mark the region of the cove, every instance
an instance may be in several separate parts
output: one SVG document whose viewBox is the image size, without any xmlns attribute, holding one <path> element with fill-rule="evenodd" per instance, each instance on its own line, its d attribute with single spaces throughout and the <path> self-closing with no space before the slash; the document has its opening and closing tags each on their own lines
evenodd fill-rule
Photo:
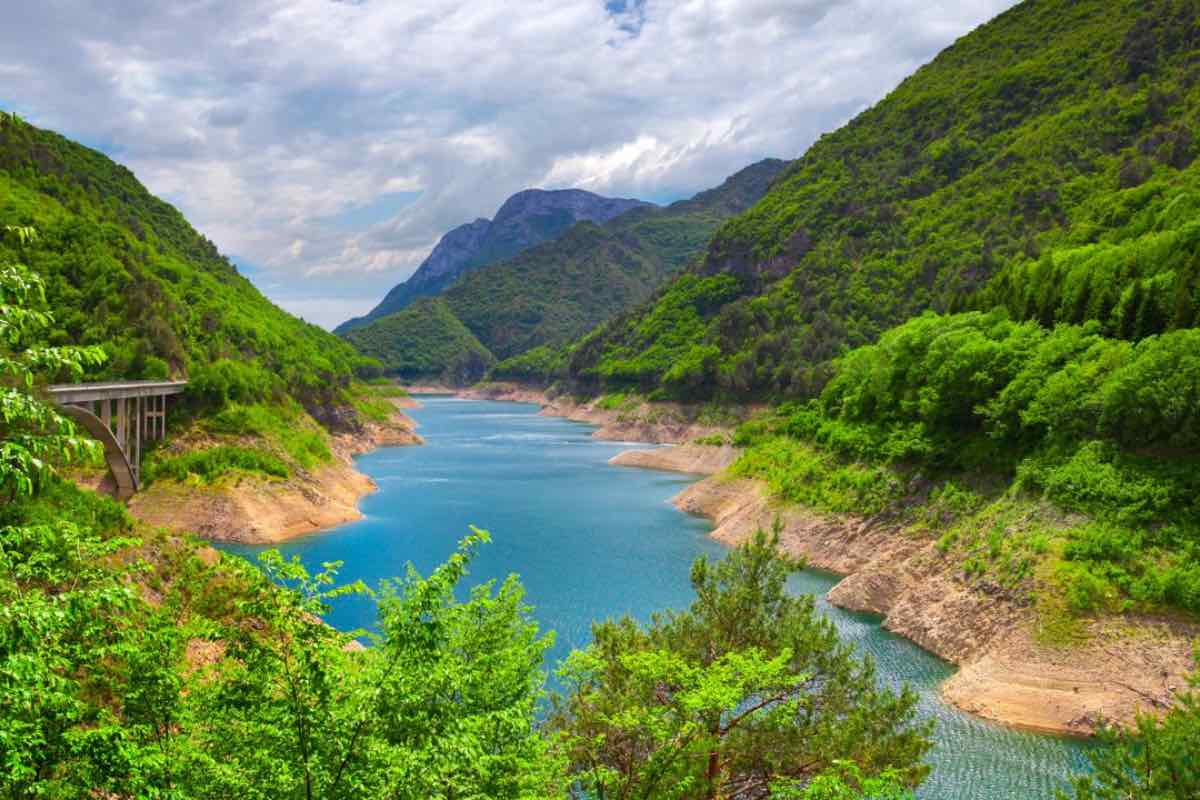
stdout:
<svg viewBox="0 0 1200 800">
<path fill-rule="evenodd" d="M 708 538 L 710 522 L 679 513 L 668 500 L 694 480 L 678 474 L 610 466 L 607 460 L 631 445 L 592 440 L 589 425 L 539 415 L 534 405 L 426 396 L 411 414 L 419 423 L 425 446 L 382 449 L 358 458 L 359 468 L 375 480 L 380 490 L 362 501 L 365 519 L 278 546 L 285 555 L 298 554 L 311 569 L 327 561 L 344 561 L 339 579 L 369 583 L 401 575 L 410 561 L 425 575 L 448 556 L 471 524 L 490 530 L 494 541 L 480 550 L 467 582 L 473 584 L 518 572 L 542 628 L 557 631 L 550 666 L 574 648 L 587 645 L 591 620 L 628 614 L 645 620 L 654 610 L 685 606 L 692 601 L 688 578 L 691 561 L 702 552 L 719 559 L 725 548 Z M 809 570 L 794 578 L 793 590 L 817 595 L 819 610 L 834 622 L 842 637 L 875 660 L 881 680 L 891 685 L 910 684 L 920 695 L 920 714 L 937 719 L 932 775 L 917 795 L 924 800 L 1049 800 L 1071 775 L 1086 770 L 1086 743 L 1009 729 L 961 713 L 941 702 L 937 689 L 954 669 L 912 643 L 882 629 L 877 617 L 835 609 L 822 599 L 838 578 Z M 344 630 L 372 624 L 374 611 L 366 598 L 349 598 L 332 608 L 327 621 Z M 261 548 L 227 545 L 224 549 L 252 557 Z"/>
</svg>

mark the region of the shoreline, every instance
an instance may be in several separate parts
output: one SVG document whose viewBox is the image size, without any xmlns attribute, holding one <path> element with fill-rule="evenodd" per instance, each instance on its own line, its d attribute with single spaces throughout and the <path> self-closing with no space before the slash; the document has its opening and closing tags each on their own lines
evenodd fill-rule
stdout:
<svg viewBox="0 0 1200 800">
<path fill-rule="evenodd" d="M 571 421 L 587 423 L 597 427 L 591 437 L 600 440 L 652 444 L 681 444 L 705 437 L 723 435 L 728 432 L 727 426 L 698 420 L 681 405 L 673 403 L 656 403 L 651 407 L 644 403 L 630 403 L 618 408 L 603 407 L 599 398 L 582 404 L 566 396 L 548 398 L 544 392 L 508 384 L 493 384 L 454 391 L 455 395 L 461 398 L 529 403 L 541 405 L 540 415 L 566 418 Z"/>
<path fill-rule="evenodd" d="M 142 522 L 175 530 L 191 532 L 210 542 L 259 545 L 278 544 L 364 518 L 358 501 L 377 490 L 375 482 L 356 468 L 354 457 L 382 447 L 419 445 L 424 441 L 415 431 L 416 424 L 403 410 L 420 406 L 412 397 L 394 398 L 395 412 L 390 423 L 367 422 L 361 431 L 332 434 L 332 462 L 278 481 L 249 478 L 236 479 L 235 483 L 206 487 L 170 483 L 156 484 L 133 496 L 127 505 L 131 514 Z"/>
<path fill-rule="evenodd" d="M 940 687 L 939 694 L 948 705 L 997 723 L 1041 733 L 1082 737 L 1094 734 L 1103 720 L 1127 726 L 1141 712 L 1162 712 L 1173 703 L 1175 692 L 1185 689 L 1192 666 L 1193 625 L 1163 617 L 1129 616 L 1086 620 L 1086 641 L 1067 647 L 1042 644 L 1036 637 L 1036 610 L 960 582 L 950 562 L 930 540 L 907 537 L 894 525 L 878 519 L 826 514 L 773 504 L 758 481 L 710 475 L 672 498 L 676 508 L 711 519 L 715 526 L 710 535 L 727 546 L 736 546 L 780 520 L 782 548 L 805 559 L 808 566 L 841 578 L 826 596 L 834 607 L 881 616 L 881 625 L 958 668 Z"/>
<path fill-rule="evenodd" d="M 886 519 L 820 514 L 797 507 L 782 507 L 768 498 L 761 482 L 720 475 L 738 457 L 735 447 L 688 444 L 695 439 L 728 430 L 672 419 L 665 426 L 640 417 L 563 399 L 549 399 L 540 391 L 513 386 L 494 386 L 456 392 L 459 397 L 538 403 L 544 414 L 597 425 L 596 439 L 676 445 L 671 447 L 626 450 L 609 460 L 612 465 L 680 472 L 706 476 L 671 499 L 679 510 L 708 518 L 715 525 L 709 536 L 728 546 L 736 546 L 779 519 L 783 549 L 805 559 L 809 567 L 839 576 L 840 580 L 826 595 L 831 605 L 881 616 L 881 625 L 958 668 L 938 689 L 943 701 L 960 710 L 1003 725 L 1045 734 L 1085 737 L 1096 733 L 1102 720 L 1128 726 L 1139 713 L 1161 713 L 1173 703 L 1176 692 L 1185 690 L 1193 668 L 1192 641 L 1199 632 L 1193 623 L 1152 615 L 1128 615 L 1085 620 L 1085 641 L 1066 647 L 1039 642 L 1035 609 L 958 581 L 953 564 L 927 539 L 915 539 Z"/>
</svg>

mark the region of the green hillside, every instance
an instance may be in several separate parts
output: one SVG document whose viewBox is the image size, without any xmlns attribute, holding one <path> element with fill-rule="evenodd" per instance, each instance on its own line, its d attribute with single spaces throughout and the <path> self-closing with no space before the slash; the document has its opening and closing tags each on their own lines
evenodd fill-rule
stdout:
<svg viewBox="0 0 1200 800">
<path fill-rule="evenodd" d="M 25 346 L 95 345 L 107 356 L 80 376 L 85 380 L 185 377 L 190 381 L 185 403 L 173 408 L 168 450 L 146 454 L 146 481 L 199 479 L 210 484 L 228 474 L 280 478 L 330 460 L 329 431 L 357 429 L 365 419 L 389 420 L 391 405 L 355 377 L 378 372 L 378 366 L 336 336 L 294 317 L 272 304 L 173 207 L 150 194 L 128 170 L 100 153 L 5 114 L 0 117 L 0 226 L 32 227 L 35 238 L 5 237 L 0 242 L 0 263 L 24 263 L 42 280 L 53 325 Z M 41 370 L 39 381 L 73 380 L 67 371 Z"/>
<path fill-rule="evenodd" d="M 629 211 L 604 224 L 581 222 L 556 239 L 525 251 L 512 258 L 468 273 L 442 293 L 446 306 L 496 358 L 508 358 L 540 346 L 561 345 L 625 309 L 644 301 L 665 278 L 676 272 L 699 253 L 721 222 L 759 199 L 786 163 L 769 159 L 743 169 L 716 188 L 663 208 L 648 207 Z M 385 317 L 359 329 L 362 335 L 346 337 L 364 353 L 381 360 L 389 371 L 402 375 L 439 374 L 467 352 L 454 353 L 449 360 L 428 366 L 422 353 L 441 352 L 441 326 L 430 327 L 430 341 L 411 340 L 400 347 L 389 346 L 387 330 L 395 328 Z M 413 330 L 411 320 L 398 327 L 406 332 Z"/>
<path fill-rule="evenodd" d="M 848 349 L 874 341 L 887 329 L 927 309 L 945 312 L 1003 304 L 1016 316 L 1044 322 L 1101 319 L 1111 335 L 1139 336 L 1190 324 L 1197 275 L 1185 223 L 1192 217 L 1197 91 L 1195 3 L 1178 0 L 1068 3 L 1034 0 L 1015 7 L 946 50 L 873 108 L 815 144 L 752 209 L 720 227 L 701 264 L 640 311 L 615 320 L 574 348 L 568 378 L 583 391 L 636 387 L 677 396 L 802 397 L 818 393 L 831 374 L 830 362 Z M 1155 256 L 1166 248 L 1176 253 L 1169 262 Z M 678 336 L 681 323 L 695 335 Z"/>
<path fill-rule="evenodd" d="M 260 372 L 265 386 L 277 375 L 286 391 L 308 405 L 332 400 L 368 362 L 342 340 L 275 307 L 172 206 L 151 195 L 128 170 L 100 153 L 7 116 L 0 124 L 0 225 L 33 226 L 38 240 L 24 248 L 0 243 L 0 260 L 25 262 L 45 279 L 48 305 L 56 314 L 56 328 L 47 335 L 50 344 L 102 345 L 110 357 L 92 377 L 145 378 L 194 375 L 198 369 L 223 359 L 236 360 Z"/>
<path fill-rule="evenodd" d="M 419 299 L 401 311 L 384 317 L 370 324 L 349 330 L 345 335 L 346 340 L 363 352 L 376 356 L 395 374 L 407 380 L 431 379 L 457 385 L 477 381 L 495 361 L 492 355 L 449 309 L 441 297 Z"/>
</svg>

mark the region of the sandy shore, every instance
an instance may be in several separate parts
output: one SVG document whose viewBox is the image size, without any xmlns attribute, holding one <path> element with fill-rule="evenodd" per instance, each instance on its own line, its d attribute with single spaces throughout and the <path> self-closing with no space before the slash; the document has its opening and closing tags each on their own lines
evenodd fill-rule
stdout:
<svg viewBox="0 0 1200 800">
<path fill-rule="evenodd" d="M 412 398 L 395 398 L 396 412 L 389 424 L 369 423 L 357 434 L 338 434 L 332 438 L 333 462 L 314 469 L 298 471 L 286 480 L 265 480 L 249 477 L 232 484 L 204 487 L 165 482 L 153 484 L 129 501 L 129 511 L 140 520 L 169 529 L 192 532 L 212 541 L 258 544 L 278 543 L 361 518 L 358 500 L 377 489 L 373 481 L 356 469 L 352 457 L 379 447 L 421 444 L 422 438 L 415 433 L 415 423 L 399 409 L 419 406 Z"/>
<path fill-rule="evenodd" d="M 1195 625 L 1170 619 L 1131 615 L 1089 621 L 1083 644 L 1067 648 L 1041 645 L 1034 634 L 1037 619 L 1034 610 L 957 581 L 954 566 L 929 540 L 911 538 L 889 522 L 845 515 L 822 515 L 797 508 L 775 506 L 757 481 L 724 478 L 717 473 L 733 458 L 726 453 L 699 454 L 693 446 L 621 453 L 611 463 L 711 474 L 673 499 L 682 511 L 709 517 L 716 525 L 711 536 L 732 547 L 745 541 L 759 529 L 770 529 L 777 519 L 782 526 L 781 545 L 790 553 L 804 557 L 810 566 L 845 576 L 827 595 L 839 607 L 882 615 L 885 628 L 905 637 L 960 668 L 941 688 L 944 700 L 966 711 L 1009 725 L 1055 734 L 1087 735 L 1093 732 L 1101 719 L 1128 724 L 1138 712 L 1165 710 L 1185 687 L 1193 667 L 1192 644 L 1200 632 Z"/>
</svg>

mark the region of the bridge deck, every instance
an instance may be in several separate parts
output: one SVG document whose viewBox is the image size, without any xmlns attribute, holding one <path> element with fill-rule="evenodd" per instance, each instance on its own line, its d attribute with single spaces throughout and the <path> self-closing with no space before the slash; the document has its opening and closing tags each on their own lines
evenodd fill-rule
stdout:
<svg viewBox="0 0 1200 800">
<path fill-rule="evenodd" d="M 175 395 L 180 394 L 186 389 L 187 381 L 126 381 L 54 385 L 47 387 L 47 391 L 60 403 L 66 404 L 81 403 L 100 400 Z"/>
</svg>

